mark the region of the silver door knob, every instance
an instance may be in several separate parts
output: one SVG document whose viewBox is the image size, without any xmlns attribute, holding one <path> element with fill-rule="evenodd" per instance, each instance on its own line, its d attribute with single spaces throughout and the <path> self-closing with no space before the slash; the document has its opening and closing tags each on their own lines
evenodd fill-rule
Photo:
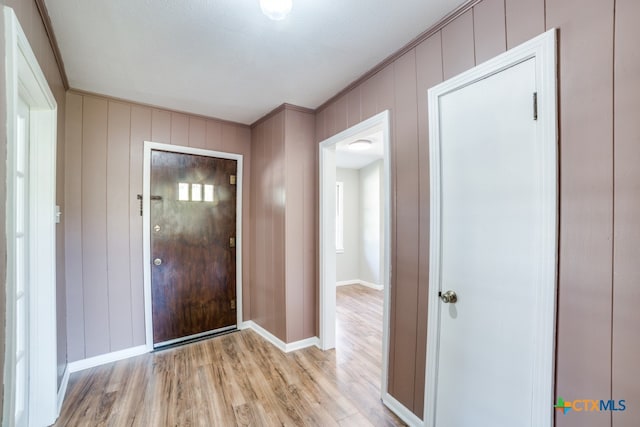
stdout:
<svg viewBox="0 0 640 427">
<path fill-rule="evenodd" d="M 153 262 L 154 264 L 154 265 L 158 266 L 162 264 L 162 260 L 160 258 L 156 258 L 156 260 L 155 258 Z"/>
<path fill-rule="evenodd" d="M 455 292 L 455 291 L 450 290 L 439 294 L 441 300 L 445 303 L 456 303 L 457 301 L 457 296 Z"/>
</svg>

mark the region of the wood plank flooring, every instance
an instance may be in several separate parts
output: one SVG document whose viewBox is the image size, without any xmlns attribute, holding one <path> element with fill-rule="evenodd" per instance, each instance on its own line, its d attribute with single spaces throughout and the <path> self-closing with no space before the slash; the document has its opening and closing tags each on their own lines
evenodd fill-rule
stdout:
<svg viewBox="0 0 640 427">
<path fill-rule="evenodd" d="M 380 402 L 380 386 L 382 323 L 382 293 L 356 284 L 337 288 L 337 349 L 324 352 L 315 347 L 284 354 L 251 330 L 247 330 L 86 370 L 72 375 L 60 417 L 55 426 L 392 426 L 405 425 Z"/>
</svg>

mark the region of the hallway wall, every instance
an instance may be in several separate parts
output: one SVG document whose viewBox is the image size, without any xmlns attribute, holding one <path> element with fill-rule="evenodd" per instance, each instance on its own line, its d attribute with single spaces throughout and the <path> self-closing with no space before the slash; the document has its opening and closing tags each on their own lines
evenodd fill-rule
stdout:
<svg viewBox="0 0 640 427">
<path fill-rule="evenodd" d="M 633 362 L 640 350 L 637 338 L 640 316 L 636 308 L 640 303 L 640 265 L 637 261 L 640 244 L 640 143 L 640 56 L 637 46 L 640 29 L 634 22 L 640 14 L 640 4 L 635 0 L 487 0 L 470 2 L 468 7 L 386 62 L 361 81 L 348 87 L 316 111 L 316 138 L 319 142 L 387 108 L 392 115 L 392 174 L 394 206 L 392 210 L 392 278 L 390 372 L 390 393 L 421 418 L 423 412 L 429 245 L 429 182 L 427 89 L 551 28 L 558 28 L 560 164 L 560 233 L 556 395 L 566 398 L 621 399 L 640 402 L 640 390 L 635 379 L 640 376 L 640 366 Z M 557 426 L 632 426 L 640 415 L 639 409 L 631 408 L 624 412 L 586 412 L 556 417 Z"/>
<path fill-rule="evenodd" d="M 71 91 L 67 93 L 66 200 L 65 213 L 67 220 L 66 236 L 67 274 L 67 321 L 69 362 L 145 344 L 142 243 L 142 222 L 137 195 L 142 193 L 143 165 L 143 142 L 149 141 L 243 154 L 243 290 L 247 289 L 250 278 L 250 218 L 251 170 L 250 131 L 248 126 L 165 110 L 98 96 Z M 249 291 L 243 293 L 243 317 L 248 320 L 251 314 Z"/>
<path fill-rule="evenodd" d="M 317 152 L 314 142 L 314 115 L 312 111 L 284 104 L 252 125 L 251 134 L 251 148 L 254 161 L 252 173 L 252 225 L 251 232 L 255 243 L 252 248 L 251 283 L 250 287 L 252 310 L 252 320 L 284 342 L 290 343 L 317 336 L 317 279 L 316 220 Z"/>
</svg>

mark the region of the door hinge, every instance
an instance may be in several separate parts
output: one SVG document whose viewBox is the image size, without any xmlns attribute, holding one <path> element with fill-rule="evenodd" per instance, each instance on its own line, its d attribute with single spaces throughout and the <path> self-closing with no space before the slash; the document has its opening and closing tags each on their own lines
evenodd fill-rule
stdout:
<svg viewBox="0 0 640 427">
<path fill-rule="evenodd" d="M 230 184 L 232 185 L 236 185 L 236 175 L 230 175 Z"/>
<path fill-rule="evenodd" d="M 235 237 L 230 237 L 230 241 L 229 242 L 230 248 L 235 248 L 236 246 L 236 241 Z"/>
<path fill-rule="evenodd" d="M 533 95 L 533 117 L 534 121 L 537 121 L 538 119 L 538 96 L 537 92 L 534 92 Z"/>
<path fill-rule="evenodd" d="M 236 300 L 234 299 L 233 298 L 230 302 L 230 307 L 232 310 L 236 309 Z"/>
</svg>

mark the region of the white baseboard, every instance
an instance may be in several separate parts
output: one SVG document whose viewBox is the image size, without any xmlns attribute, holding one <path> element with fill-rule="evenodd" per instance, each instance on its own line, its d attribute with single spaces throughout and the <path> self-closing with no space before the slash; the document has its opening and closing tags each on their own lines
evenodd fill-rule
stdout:
<svg viewBox="0 0 640 427">
<path fill-rule="evenodd" d="M 336 282 L 336 287 L 344 286 L 349 285 L 355 284 L 359 284 L 360 281 L 357 279 L 353 279 L 355 280 L 350 280 L 340 281 Z"/>
<path fill-rule="evenodd" d="M 85 359 L 69 363 L 66 370 L 67 382 L 69 374 L 113 362 L 144 354 L 149 353 L 150 349 L 145 345 L 134 347 L 114 352 Z M 240 325 L 238 329 L 251 329 L 270 342 L 285 353 L 312 346 L 320 346 L 318 337 L 313 337 L 287 344 L 254 322 L 252 321 L 245 321 Z M 59 397 L 59 403 L 61 406 L 61 401 Z"/>
<path fill-rule="evenodd" d="M 398 401 L 392 396 L 388 393 L 384 393 L 382 397 L 382 402 L 403 421 L 410 427 L 423 427 L 424 425 L 423 421 L 417 416 Z"/>
<path fill-rule="evenodd" d="M 318 337 L 313 337 L 290 343 L 286 343 L 253 321 L 249 320 L 242 323 L 239 329 L 251 329 L 259 335 L 268 341 L 282 351 L 286 353 L 308 347 L 314 346 L 319 347 L 320 345 Z"/>
<path fill-rule="evenodd" d="M 59 416 L 61 411 L 62 406 L 68 385 L 70 373 L 69 364 L 65 368 L 57 396 L 57 416 Z"/>
<path fill-rule="evenodd" d="M 68 371 L 72 373 L 109 363 L 144 354 L 149 353 L 149 348 L 145 345 L 140 345 L 142 346 L 133 347 L 126 349 L 93 357 L 69 363 L 68 366 Z"/>
<path fill-rule="evenodd" d="M 377 290 L 382 290 L 385 288 L 381 285 L 379 285 L 362 280 L 358 279 L 352 279 L 354 280 L 349 280 L 336 282 L 336 287 L 356 284 L 371 288 Z"/>
</svg>

